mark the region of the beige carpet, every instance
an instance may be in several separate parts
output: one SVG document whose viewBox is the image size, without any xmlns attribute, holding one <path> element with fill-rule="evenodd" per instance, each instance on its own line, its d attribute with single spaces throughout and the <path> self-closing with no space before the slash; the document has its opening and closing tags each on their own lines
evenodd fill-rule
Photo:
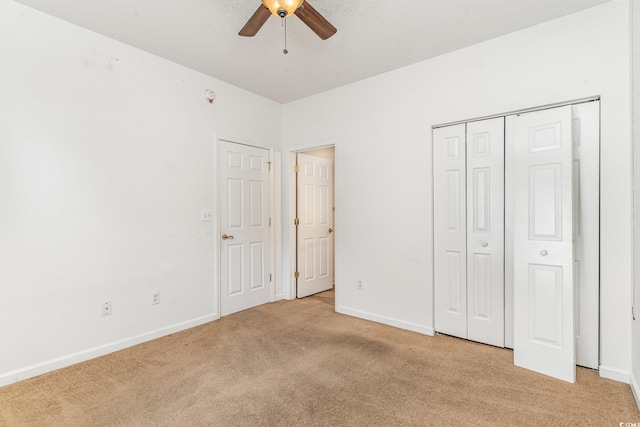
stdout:
<svg viewBox="0 0 640 427">
<path fill-rule="evenodd" d="M 258 425 L 391 426 L 487 426 L 491 425 L 520 426 L 618 426 L 622 422 L 640 422 L 640 416 L 628 385 L 599 378 L 595 371 L 579 369 L 577 384 L 569 384 L 512 366 L 512 352 L 445 336 L 430 337 L 334 313 L 332 293 L 300 300 L 277 302 L 226 317 L 218 321 L 0 389 L 0 426 L 254 426 Z"/>
</svg>

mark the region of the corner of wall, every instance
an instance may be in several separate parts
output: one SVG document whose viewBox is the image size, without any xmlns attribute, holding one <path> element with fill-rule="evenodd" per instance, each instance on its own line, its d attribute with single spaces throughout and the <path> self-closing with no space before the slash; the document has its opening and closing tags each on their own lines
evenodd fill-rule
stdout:
<svg viewBox="0 0 640 427">
<path fill-rule="evenodd" d="M 631 99 L 631 134 L 632 142 L 631 146 L 633 163 L 632 170 L 633 224 L 632 222 L 633 240 L 632 254 L 633 258 L 632 269 L 632 308 L 637 309 L 638 296 L 640 295 L 640 77 L 638 73 L 640 69 L 640 0 L 631 0 L 629 4 L 630 24 L 630 37 Z M 640 324 L 634 318 L 632 322 L 631 349 L 631 362 L 630 385 L 637 405 L 640 410 L 640 387 L 636 375 L 640 375 Z"/>
<path fill-rule="evenodd" d="M 640 410 L 640 387 L 637 380 L 633 374 L 633 372 L 630 377 L 630 384 L 631 388 L 636 404 Z"/>
</svg>

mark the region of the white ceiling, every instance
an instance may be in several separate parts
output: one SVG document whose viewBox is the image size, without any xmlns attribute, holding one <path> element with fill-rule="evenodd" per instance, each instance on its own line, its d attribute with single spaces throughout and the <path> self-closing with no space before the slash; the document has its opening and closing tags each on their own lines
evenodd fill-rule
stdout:
<svg viewBox="0 0 640 427">
<path fill-rule="evenodd" d="M 310 0 L 311 4 L 338 29 L 337 34 L 325 41 L 321 40 L 295 16 L 288 18 L 288 56 L 282 53 L 284 37 L 280 19 L 272 16 L 254 38 L 238 37 L 238 32 L 260 4 L 258 0 L 15 0 L 21 3 L 196 70 L 281 103 L 286 103 L 407 65 L 606 2 L 611 0 Z"/>
</svg>

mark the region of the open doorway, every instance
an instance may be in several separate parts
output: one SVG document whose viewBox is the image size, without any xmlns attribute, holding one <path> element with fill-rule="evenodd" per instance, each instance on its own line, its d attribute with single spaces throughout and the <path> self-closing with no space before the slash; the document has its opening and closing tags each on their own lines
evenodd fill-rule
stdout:
<svg viewBox="0 0 640 427">
<path fill-rule="evenodd" d="M 327 291 L 325 295 L 332 296 L 335 284 L 335 146 L 316 148 L 295 153 L 295 221 L 295 254 L 294 271 L 296 297 L 301 298 Z"/>
</svg>

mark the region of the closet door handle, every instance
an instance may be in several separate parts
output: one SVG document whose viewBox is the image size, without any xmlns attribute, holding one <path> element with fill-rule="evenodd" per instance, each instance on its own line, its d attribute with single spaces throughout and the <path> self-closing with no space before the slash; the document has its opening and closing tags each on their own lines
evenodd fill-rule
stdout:
<svg viewBox="0 0 640 427">
<path fill-rule="evenodd" d="M 544 250 L 544 249 L 540 251 L 540 255 L 545 256 L 548 254 L 547 250 Z"/>
<path fill-rule="evenodd" d="M 488 245 L 488 241 L 487 243 L 486 241 L 482 243 L 482 247 L 487 247 Z"/>
<path fill-rule="evenodd" d="M 220 237 L 224 240 L 233 239 L 234 237 L 235 236 L 231 235 L 224 234 Z"/>
</svg>

